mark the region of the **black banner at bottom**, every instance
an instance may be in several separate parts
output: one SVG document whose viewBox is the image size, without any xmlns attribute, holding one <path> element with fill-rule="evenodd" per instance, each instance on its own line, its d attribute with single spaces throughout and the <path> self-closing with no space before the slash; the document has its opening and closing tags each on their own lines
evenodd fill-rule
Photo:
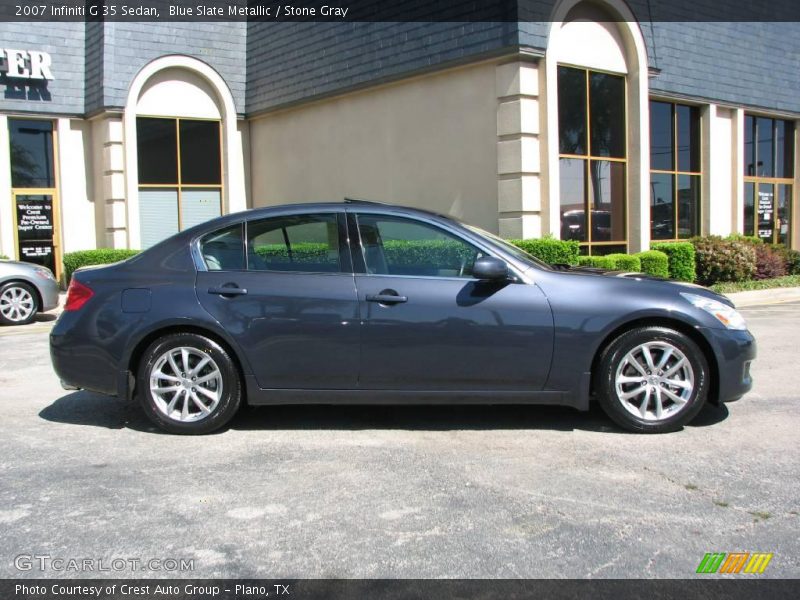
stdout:
<svg viewBox="0 0 800 600">
<path fill-rule="evenodd" d="M 26 600 L 133 600 L 262 600 L 266 599 L 303 600 L 350 600 L 460 599 L 464 600 L 550 598 L 558 599 L 589 598 L 596 600 L 623 600 L 627 598 L 646 598 L 650 600 L 673 598 L 694 598 L 734 600 L 756 598 L 781 599 L 800 598 L 800 580 L 779 580 L 732 577 L 728 579 L 706 579 L 701 575 L 696 579 L 674 580 L 434 580 L 411 579 L 397 580 L 375 579 L 288 579 L 284 580 L 186 579 L 95 579 L 0 579 L 0 598 Z"/>
</svg>

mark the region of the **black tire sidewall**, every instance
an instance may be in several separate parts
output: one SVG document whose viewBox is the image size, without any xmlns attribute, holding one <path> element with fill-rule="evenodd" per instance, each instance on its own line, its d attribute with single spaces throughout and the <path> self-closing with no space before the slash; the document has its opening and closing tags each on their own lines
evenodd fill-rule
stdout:
<svg viewBox="0 0 800 600">
<path fill-rule="evenodd" d="M 191 435 L 210 433 L 226 425 L 238 410 L 241 400 L 241 384 L 238 371 L 228 351 L 215 341 L 202 335 L 190 333 L 178 333 L 165 336 L 152 343 L 145 351 L 140 362 L 137 377 L 137 395 L 148 418 L 160 428 L 171 433 Z M 181 346 L 192 347 L 209 354 L 219 367 L 223 380 L 223 395 L 214 411 L 209 416 L 197 421 L 184 423 L 170 419 L 159 411 L 152 397 L 149 381 L 150 372 L 157 359 L 167 351 Z"/>
<path fill-rule="evenodd" d="M 27 283 L 16 281 L 11 281 L 0 286 L 0 295 L 10 288 L 18 288 L 25 289 L 30 294 L 33 299 L 34 304 L 34 308 L 31 314 L 27 319 L 20 321 L 13 321 L 0 314 L 0 323 L 7 325 L 24 325 L 32 322 L 35 318 L 39 311 L 39 306 L 38 295 L 33 286 Z"/>
<path fill-rule="evenodd" d="M 599 364 L 597 395 L 602 408 L 613 421 L 628 431 L 648 433 L 659 433 L 675 431 L 687 424 L 697 415 L 704 405 L 708 391 L 710 373 L 708 363 L 703 352 L 693 340 L 684 334 L 668 328 L 655 326 L 635 329 L 621 335 L 611 343 L 603 355 Z M 676 414 L 666 419 L 654 422 L 635 417 L 624 408 L 616 395 L 615 382 L 616 370 L 622 358 L 631 350 L 644 342 L 665 341 L 677 347 L 688 359 L 694 372 L 695 386 L 692 394 L 685 407 Z"/>
</svg>

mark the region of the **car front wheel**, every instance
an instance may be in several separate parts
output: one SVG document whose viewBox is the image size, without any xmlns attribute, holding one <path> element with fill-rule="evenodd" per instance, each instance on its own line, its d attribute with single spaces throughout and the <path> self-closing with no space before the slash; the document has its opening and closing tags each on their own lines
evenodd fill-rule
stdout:
<svg viewBox="0 0 800 600">
<path fill-rule="evenodd" d="M 178 333 L 165 336 L 155 341 L 145 352 L 141 361 L 137 381 L 137 388 L 142 405 L 147 415 L 157 426 L 171 433 L 186 434 L 202 434 L 211 432 L 224 426 L 235 414 L 239 407 L 241 399 L 241 386 L 238 372 L 232 358 L 226 350 L 215 341 L 204 336 L 192 333 Z"/>
<path fill-rule="evenodd" d="M 656 433 L 675 431 L 688 423 L 698 414 L 706 400 L 709 384 L 709 365 L 703 353 L 694 341 L 682 333 L 668 328 L 651 326 L 639 328 L 623 333 L 610 344 L 602 355 L 596 374 L 597 397 L 603 409 L 613 421 L 625 429 L 633 432 Z"/>
<path fill-rule="evenodd" d="M 34 319 L 38 309 L 38 304 L 36 295 L 32 287 L 26 283 L 18 282 L 10 282 L 0 287 L 0 323 L 8 325 L 23 325 L 29 323 Z"/>
</svg>

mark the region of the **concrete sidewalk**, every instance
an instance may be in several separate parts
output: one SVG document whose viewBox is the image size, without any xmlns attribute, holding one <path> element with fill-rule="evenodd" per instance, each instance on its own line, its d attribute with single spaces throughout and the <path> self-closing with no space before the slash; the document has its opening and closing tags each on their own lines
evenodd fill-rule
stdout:
<svg viewBox="0 0 800 600">
<path fill-rule="evenodd" d="M 739 292 L 725 295 L 733 301 L 737 308 L 763 305 L 776 304 L 795 301 L 800 301 L 800 287 L 793 287 L 791 288 L 779 288 Z"/>
</svg>

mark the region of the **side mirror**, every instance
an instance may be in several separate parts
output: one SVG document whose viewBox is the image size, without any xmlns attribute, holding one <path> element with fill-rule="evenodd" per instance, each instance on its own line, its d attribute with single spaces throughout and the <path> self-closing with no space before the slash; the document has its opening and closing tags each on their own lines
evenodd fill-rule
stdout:
<svg viewBox="0 0 800 600">
<path fill-rule="evenodd" d="M 508 265 L 502 260 L 494 257 L 484 256 L 476 260 L 473 266 L 472 273 L 475 278 L 481 280 L 506 280 L 509 276 Z"/>
</svg>

